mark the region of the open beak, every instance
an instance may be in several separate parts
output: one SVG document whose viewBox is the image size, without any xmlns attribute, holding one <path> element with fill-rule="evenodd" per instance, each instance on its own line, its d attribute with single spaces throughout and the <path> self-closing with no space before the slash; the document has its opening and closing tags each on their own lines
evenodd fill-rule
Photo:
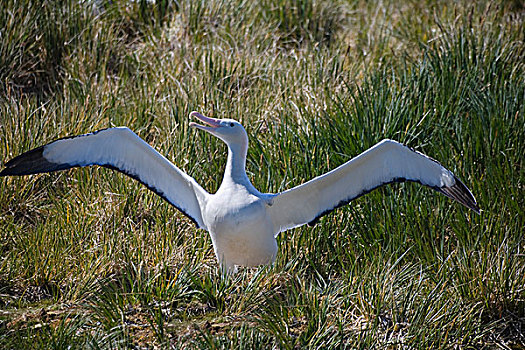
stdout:
<svg viewBox="0 0 525 350">
<path fill-rule="evenodd" d="M 190 117 L 194 117 L 198 119 L 202 122 L 206 124 L 207 124 L 207 126 L 195 123 L 196 122 L 190 122 L 190 127 L 194 127 L 200 129 L 210 132 L 212 132 L 219 127 L 220 127 L 220 120 L 218 119 L 203 116 L 203 115 L 195 111 L 194 111 L 190 113 Z"/>
</svg>

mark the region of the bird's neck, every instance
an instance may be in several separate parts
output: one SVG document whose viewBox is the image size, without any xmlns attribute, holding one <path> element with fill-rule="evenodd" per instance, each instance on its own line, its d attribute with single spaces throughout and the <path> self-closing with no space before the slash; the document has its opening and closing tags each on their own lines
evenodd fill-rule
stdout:
<svg viewBox="0 0 525 350">
<path fill-rule="evenodd" d="M 242 184 L 246 185 L 251 184 L 246 174 L 245 168 L 247 152 L 247 146 L 237 144 L 235 145 L 228 145 L 228 155 L 226 167 L 224 175 L 223 183 L 231 183 Z"/>
</svg>

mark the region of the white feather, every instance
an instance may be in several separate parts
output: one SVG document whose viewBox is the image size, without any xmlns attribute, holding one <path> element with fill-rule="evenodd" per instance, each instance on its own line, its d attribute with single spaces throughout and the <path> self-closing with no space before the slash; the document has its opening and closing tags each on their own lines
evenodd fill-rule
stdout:
<svg viewBox="0 0 525 350">
<path fill-rule="evenodd" d="M 453 185 L 455 181 L 453 175 L 437 162 L 418 152 L 413 151 L 396 141 L 385 139 L 368 150 L 333 170 L 296 187 L 283 192 L 274 198 L 270 213 L 277 234 L 282 231 L 309 223 L 324 213 L 345 203 L 384 184 L 400 179 L 419 182 L 430 187 L 440 187 Z"/>
<path fill-rule="evenodd" d="M 69 164 L 77 166 L 100 165 L 108 165 L 137 178 L 146 185 L 153 189 L 195 221 L 199 227 L 204 227 L 201 211 L 201 206 L 206 200 L 208 194 L 194 179 L 183 172 L 129 129 L 125 127 L 121 127 L 102 130 L 96 133 L 83 135 L 76 137 L 58 140 L 49 144 L 44 147 L 43 156 L 49 162 L 59 164 Z"/>
</svg>

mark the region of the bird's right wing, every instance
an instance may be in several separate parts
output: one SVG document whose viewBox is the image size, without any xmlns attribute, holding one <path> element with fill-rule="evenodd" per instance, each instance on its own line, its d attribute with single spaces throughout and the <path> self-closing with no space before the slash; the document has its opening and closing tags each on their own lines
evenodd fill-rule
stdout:
<svg viewBox="0 0 525 350">
<path fill-rule="evenodd" d="M 129 129 L 125 127 L 120 127 L 101 130 L 93 133 L 56 140 L 48 144 L 21 154 L 5 164 L 5 168 L 0 172 L 0 176 L 17 175 L 25 175 L 57 171 L 71 168 L 98 165 L 117 170 L 137 180 L 173 205 L 188 217 L 200 228 L 205 228 L 202 217 L 201 208 L 209 194 L 191 177 L 178 168 Z"/>
<path fill-rule="evenodd" d="M 384 140 L 373 147 L 335 169 L 323 175 L 317 177 L 301 185 L 278 194 L 273 198 L 269 211 L 276 233 L 295 227 L 307 224 L 313 225 L 322 216 L 360 196 L 369 192 L 378 187 L 392 182 L 413 181 L 432 188 L 459 202 L 469 208 L 479 213 L 479 208 L 473 196 L 466 186 L 448 170 L 436 161 L 397 142 L 390 140 Z"/>
</svg>

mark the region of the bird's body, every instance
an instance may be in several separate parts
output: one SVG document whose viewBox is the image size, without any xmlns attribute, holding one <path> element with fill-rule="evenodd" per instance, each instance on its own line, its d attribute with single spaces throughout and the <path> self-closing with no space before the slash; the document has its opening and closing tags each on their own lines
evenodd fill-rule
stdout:
<svg viewBox="0 0 525 350">
<path fill-rule="evenodd" d="M 400 181 L 415 181 L 434 189 L 478 212 L 479 208 L 468 188 L 448 170 L 432 159 L 392 140 L 385 140 L 335 169 L 292 189 L 276 194 L 261 193 L 251 183 L 245 172 L 248 137 L 242 125 L 234 120 L 207 118 L 196 112 L 190 114 L 208 125 L 189 124 L 222 139 L 228 145 L 228 157 L 222 183 L 216 194 L 209 194 L 191 177 L 178 168 L 127 128 L 111 128 L 88 134 L 58 140 L 23 154 L 6 163 L 6 168 L 0 172 L 0 176 L 33 174 L 94 165 L 100 165 L 120 171 L 138 180 L 189 217 L 198 227 L 207 230 L 210 234 L 216 256 L 221 266 L 228 271 L 234 271 L 237 266 L 254 266 L 274 262 L 277 252 L 276 236 L 280 232 L 305 224 L 314 225 L 323 215 L 384 184 Z"/>
<path fill-rule="evenodd" d="M 270 196 L 261 194 L 250 185 L 228 182 L 222 184 L 219 190 L 211 196 L 203 209 L 204 222 L 211 236 L 217 258 L 230 270 L 236 265 L 245 266 L 254 266 L 273 262 L 277 252 L 277 244 L 274 234 L 273 224 L 268 212 L 268 208 L 271 202 Z"/>
</svg>

